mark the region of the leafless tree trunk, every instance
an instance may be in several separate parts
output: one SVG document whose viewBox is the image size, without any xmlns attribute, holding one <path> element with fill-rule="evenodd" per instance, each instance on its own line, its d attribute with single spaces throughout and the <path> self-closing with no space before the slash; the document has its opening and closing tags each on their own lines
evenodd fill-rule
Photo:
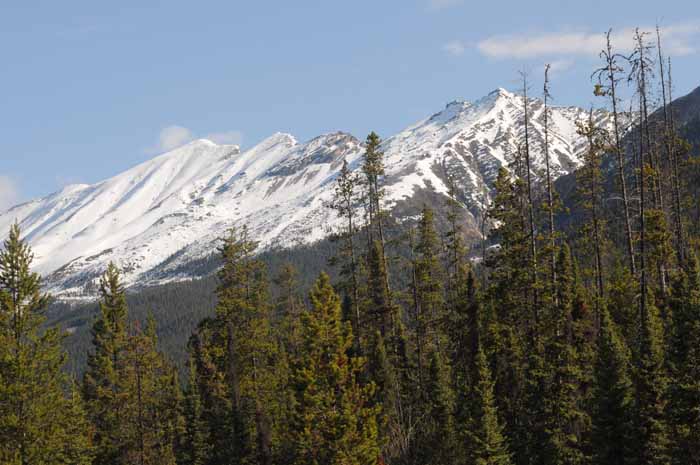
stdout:
<svg viewBox="0 0 700 465">
<path fill-rule="evenodd" d="M 671 59 L 668 57 L 668 98 L 667 109 L 664 116 L 668 118 L 668 131 L 669 161 L 671 168 L 671 176 L 673 196 L 674 212 L 674 226 L 676 238 L 676 250 L 678 259 L 681 263 L 685 261 L 685 241 L 683 227 L 681 201 L 681 194 L 679 168 L 679 156 L 676 144 L 676 136 L 675 121 L 673 112 L 672 89 L 672 76 Z M 664 75 L 663 67 L 661 67 L 661 74 Z"/>
<path fill-rule="evenodd" d="M 549 108 L 548 103 L 551 96 L 549 90 L 549 72 L 551 65 L 546 63 L 545 70 L 543 94 L 544 104 L 544 145 L 546 172 L 547 203 L 549 224 L 549 242 L 551 257 L 551 281 L 552 289 L 556 289 L 556 259 L 554 209 L 552 181 L 549 147 Z"/>
<path fill-rule="evenodd" d="M 646 190 L 645 134 L 648 136 L 648 132 L 646 127 L 648 124 L 648 115 L 645 110 L 646 104 L 646 70 L 644 34 L 637 29 L 635 35 L 635 41 L 637 45 L 636 55 L 636 63 L 633 63 L 633 74 L 636 81 L 639 98 L 641 120 L 639 127 L 639 159 L 640 181 L 639 185 L 640 189 L 640 279 L 640 323 L 646 319 L 647 290 L 646 257 Z M 647 142 L 651 142 L 648 137 Z M 648 143 L 646 149 L 649 150 Z"/>
<path fill-rule="evenodd" d="M 532 171 L 529 140 L 529 110 L 527 93 L 528 87 L 527 72 L 521 72 L 523 96 L 524 126 L 524 148 L 526 176 L 529 226 L 531 263 L 533 275 L 533 280 L 535 284 L 538 282 L 537 275 L 538 260 L 537 257 L 536 231 L 532 185 Z M 537 295 L 536 286 L 535 287 L 535 295 Z"/>
<path fill-rule="evenodd" d="M 607 95 L 610 99 L 612 107 L 614 145 L 613 149 L 617 158 L 618 182 L 620 187 L 623 205 L 623 211 L 628 261 L 631 274 L 636 275 L 636 266 L 629 196 L 625 171 L 625 151 L 622 145 L 618 106 L 617 85 L 620 80 L 617 76 L 622 70 L 617 63 L 619 56 L 613 52 L 611 40 L 612 29 L 606 33 L 606 49 L 601 52 L 601 56 L 605 61 L 605 66 L 596 72 L 601 83 L 596 92 L 602 95 Z M 602 91 L 603 81 L 607 90 Z"/>
</svg>

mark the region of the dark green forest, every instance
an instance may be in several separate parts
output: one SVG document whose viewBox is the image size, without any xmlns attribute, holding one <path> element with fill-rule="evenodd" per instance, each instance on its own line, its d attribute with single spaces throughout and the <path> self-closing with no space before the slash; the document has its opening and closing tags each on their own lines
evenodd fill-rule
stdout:
<svg viewBox="0 0 700 465">
<path fill-rule="evenodd" d="M 542 148 L 528 140 L 528 108 L 524 97 L 523 137 L 510 166 L 500 168 L 487 218 L 489 236 L 471 243 L 464 232 L 464 212 L 454 189 L 441 204 L 424 205 L 418 221 L 398 223 L 384 203 L 384 163 L 380 137 L 372 132 L 365 141 L 362 169 L 354 173 L 345 163 L 336 180 L 332 209 L 344 225 L 327 240 L 293 250 L 261 250 L 245 226 L 230 230 L 210 259 L 194 264 L 202 279 L 127 292 L 113 264 L 101 276 L 98 303 L 76 307 L 54 302 L 42 292 L 41 277 L 31 271 L 32 253 L 16 225 L 0 250 L 0 464 L 343 465 L 531 465 L 538 464 L 663 465 L 700 464 L 700 139 L 700 89 L 674 101 L 671 66 L 659 39 L 637 31 L 635 51 L 627 57 L 616 52 L 609 40 L 589 89 L 612 114 L 612 125 L 600 128 L 592 116 L 577 128 L 587 142 L 583 164 L 576 172 L 555 181 L 550 171 L 547 124 Z M 545 173 L 533 173 L 530 156 L 541 148 L 546 163 Z M 547 119 L 550 87 L 547 65 L 542 92 Z M 624 93 L 632 95 L 633 113 L 621 107 Z M 523 95 L 529 90 L 523 74 Z"/>
</svg>

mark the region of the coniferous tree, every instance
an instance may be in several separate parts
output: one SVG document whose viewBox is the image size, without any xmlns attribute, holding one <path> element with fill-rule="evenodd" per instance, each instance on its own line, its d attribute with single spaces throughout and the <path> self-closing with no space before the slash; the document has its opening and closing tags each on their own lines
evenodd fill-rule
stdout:
<svg viewBox="0 0 700 465">
<path fill-rule="evenodd" d="M 96 449 L 95 463 L 136 464 L 143 465 L 156 463 L 176 464 L 176 456 L 180 453 L 180 440 L 184 427 L 181 411 L 180 387 L 174 369 L 157 349 L 155 321 L 152 316 L 148 318 L 146 329 L 142 330 L 138 322 L 134 323 L 132 335 L 126 331 L 128 312 L 119 270 L 111 263 L 101 280 L 101 314 L 93 326 L 93 337 L 94 351 L 88 358 L 88 368 L 83 379 L 83 391 L 88 408 L 89 417 L 94 433 Z"/>
<path fill-rule="evenodd" d="M 461 292 L 455 308 L 452 312 L 449 325 L 449 350 L 453 379 L 452 383 L 456 398 L 455 421 L 459 424 L 466 424 L 470 417 L 470 404 L 471 390 L 477 377 L 475 363 L 477 349 L 482 342 L 482 318 L 481 297 L 477 291 L 477 282 L 475 274 L 470 270 L 467 275 L 466 286 Z"/>
<path fill-rule="evenodd" d="M 188 387 L 186 392 L 184 409 L 185 425 L 185 434 L 183 440 L 183 452 L 181 461 L 183 465 L 206 465 L 209 454 L 209 446 L 206 426 L 202 417 L 202 403 L 198 384 L 197 373 L 194 361 L 190 358 L 189 365 Z"/>
<path fill-rule="evenodd" d="M 444 334 L 445 319 L 445 304 L 442 284 L 443 278 L 439 256 L 438 236 L 434 226 L 433 213 L 429 207 L 424 206 L 418 227 L 418 241 L 415 248 L 413 293 L 415 297 L 414 307 L 416 311 L 413 317 L 415 321 L 417 365 L 419 382 L 427 379 L 427 370 L 430 365 L 429 356 L 434 351 L 439 351 L 445 347 Z"/>
<path fill-rule="evenodd" d="M 479 345 L 475 357 L 475 373 L 474 386 L 472 390 L 472 399 L 473 409 L 468 427 L 467 440 L 468 462 L 477 465 L 510 465 L 512 462 L 506 439 L 503 426 L 500 422 L 494 395 L 495 394 L 494 383 L 492 379 L 488 361 L 481 345 Z"/>
<path fill-rule="evenodd" d="M 21 239 L 19 226 L 14 223 L 0 253 L 0 463 L 11 465 L 90 464 L 90 453 L 82 403 L 73 391 L 69 397 L 66 393 L 71 387 L 67 377 L 62 371 L 66 358 L 61 348 L 62 336 L 57 328 L 41 329 L 45 319 L 44 313 L 50 298 L 41 292 L 41 277 L 30 270 L 33 255 L 27 243 Z"/>
<path fill-rule="evenodd" d="M 583 241 L 587 255 L 592 256 L 594 278 L 596 293 L 596 308 L 599 304 L 604 294 L 603 265 L 603 253 L 604 221 L 601 214 L 602 208 L 601 204 L 603 195 L 602 176 L 600 167 L 604 136 L 604 132 L 594 124 L 593 109 L 590 109 L 587 123 L 578 125 L 578 133 L 587 138 L 588 148 L 583 157 L 585 165 L 576 173 L 582 206 L 588 214 L 588 220 L 582 229 L 584 236 Z"/>
<path fill-rule="evenodd" d="M 356 348 L 361 347 L 361 333 L 360 290 L 357 248 L 355 244 L 355 237 L 358 226 L 356 216 L 356 210 L 359 194 L 358 189 L 360 179 L 350 170 L 347 160 L 343 160 L 343 164 L 336 182 L 334 196 L 331 206 L 345 223 L 342 231 L 339 235 L 342 245 L 340 252 L 342 262 L 339 273 L 344 277 L 343 288 L 347 296 L 350 300 L 351 314 L 353 325 L 353 333 L 356 339 Z"/>
<path fill-rule="evenodd" d="M 595 384 L 593 398 L 593 431 L 591 448 L 593 452 L 593 463 L 600 465 L 607 465 L 628 463 L 633 440 L 631 422 L 634 397 L 630 369 L 629 350 L 620 336 L 615 323 L 606 308 L 602 308 L 601 323 L 595 366 Z"/>
<path fill-rule="evenodd" d="M 635 463 L 649 465 L 665 465 L 670 463 L 669 448 L 669 433 L 666 421 L 667 394 L 668 380 L 664 358 L 663 329 L 658 313 L 652 297 L 648 295 L 647 302 L 641 315 L 638 347 L 636 355 L 634 419 L 634 430 L 635 446 L 632 457 Z"/>
<path fill-rule="evenodd" d="M 122 376 L 128 342 L 127 329 L 127 306 L 119 271 L 111 262 L 100 280 L 100 315 L 93 325 L 92 332 L 93 351 L 88 357 L 87 368 L 83 381 L 83 394 L 87 404 L 88 416 L 94 430 L 95 458 L 94 463 L 107 465 L 122 463 L 126 446 L 121 435 L 121 428 L 126 416 L 125 412 L 128 396 Z"/>
<path fill-rule="evenodd" d="M 556 464 L 562 463 L 573 464 L 585 463 L 586 458 L 581 433 L 586 422 L 583 402 L 581 398 L 581 391 L 583 374 L 579 364 L 577 348 L 574 344 L 574 332 L 573 309 L 575 302 L 576 290 L 572 259 L 568 246 L 564 244 L 561 248 L 557 261 L 557 296 L 552 317 L 553 331 L 547 342 L 547 359 L 546 394 L 542 400 L 546 414 L 545 427 L 546 445 L 543 456 L 543 463 Z"/>
<path fill-rule="evenodd" d="M 365 362 L 363 358 L 347 356 L 352 344 L 352 331 L 350 325 L 342 321 L 340 299 L 331 286 L 327 275 L 321 274 L 311 292 L 312 309 L 303 315 L 303 343 L 299 359 L 295 360 L 293 366 L 292 383 L 296 400 L 294 428 L 290 433 L 290 440 L 294 447 L 294 464 L 345 465 L 378 463 L 379 447 L 377 440 L 377 408 L 369 405 L 374 385 L 360 385 L 359 377 Z"/>
<path fill-rule="evenodd" d="M 454 417 L 454 394 L 451 388 L 449 368 L 438 352 L 433 348 L 429 358 L 429 366 L 425 397 L 423 401 L 425 415 L 421 423 L 415 446 L 415 453 L 418 463 L 454 463 L 457 453 L 457 435 Z"/>
<path fill-rule="evenodd" d="M 243 463 L 251 462 L 263 465 L 271 465 L 274 455 L 272 440 L 275 433 L 272 429 L 271 417 L 276 406 L 278 384 L 285 381 L 274 377 L 277 345 L 272 332 L 265 271 L 261 262 L 251 256 L 257 244 L 249 239 L 247 229 L 243 228 L 240 232 L 232 229 L 220 250 L 225 263 L 219 272 L 220 285 L 217 290 L 219 300 L 214 328 L 216 332 L 209 350 L 222 351 L 225 355 L 218 360 L 219 365 L 214 368 L 221 374 L 224 383 L 226 416 L 228 420 L 228 437 L 221 435 L 222 444 L 212 443 L 212 449 L 221 454 L 223 460 L 237 460 Z"/>
<path fill-rule="evenodd" d="M 279 296 L 277 300 L 277 305 L 275 323 L 279 326 L 278 337 L 281 346 L 285 350 L 284 354 L 292 355 L 296 354 L 300 343 L 301 319 L 301 313 L 305 310 L 303 301 L 299 293 L 298 272 L 291 263 L 284 263 L 275 280 L 276 286 L 277 284 Z"/>
<path fill-rule="evenodd" d="M 123 370 L 118 374 L 126 396 L 125 412 L 120 419 L 120 441 L 124 449 L 124 456 L 121 463 L 142 465 L 155 464 L 175 465 L 179 446 L 179 440 L 182 434 L 181 400 L 177 378 L 173 379 L 173 371 L 156 346 L 155 321 L 151 316 L 144 331 L 138 322 L 134 323 L 133 332 L 130 336 L 124 356 Z"/>
<path fill-rule="evenodd" d="M 673 463 L 697 463 L 700 459 L 700 282 L 700 273 L 695 256 L 691 253 L 675 280 L 671 300 L 672 321 L 668 361 L 671 382 L 669 388 L 669 419 L 672 435 L 672 455 Z"/>
<path fill-rule="evenodd" d="M 493 355 L 493 371 L 498 407 L 504 420 L 507 435 L 511 440 L 511 448 L 516 463 L 526 463 L 528 451 L 533 448 L 532 433 L 542 429 L 528 427 L 541 416 L 524 414 L 533 410 L 525 408 L 527 401 L 541 399 L 544 384 L 538 379 L 542 374 L 544 364 L 542 358 L 543 346 L 533 336 L 539 334 L 534 331 L 539 310 L 533 303 L 532 284 L 534 280 L 531 262 L 527 206 L 526 184 L 521 177 L 512 177 L 506 168 L 501 168 L 495 184 L 496 193 L 489 215 L 497 226 L 492 231 L 492 237 L 499 244 L 486 259 L 490 270 L 490 283 L 486 293 L 488 321 L 485 334 L 486 346 Z M 525 336 L 529 336 L 529 347 L 537 349 L 525 353 Z"/>
</svg>

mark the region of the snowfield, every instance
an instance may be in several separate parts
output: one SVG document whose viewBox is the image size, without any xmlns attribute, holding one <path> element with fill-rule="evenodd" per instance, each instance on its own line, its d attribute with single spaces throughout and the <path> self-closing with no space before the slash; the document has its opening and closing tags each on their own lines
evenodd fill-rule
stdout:
<svg viewBox="0 0 700 465">
<path fill-rule="evenodd" d="M 232 226 L 247 224 L 253 237 L 264 247 L 291 247 L 300 243 L 312 243 L 326 236 L 339 223 L 327 206 L 333 191 L 333 182 L 345 158 L 355 170 L 360 168 L 363 149 L 361 141 L 351 135 L 340 132 L 320 136 L 302 144 L 289 134 L 276 133 L 243 153 L 237 145 L 219 145 L 207 140 L 197 140 L 130 169 L 114 177 L 92 185 L 69 185 L 57 193 L 13 207 L 0 215 L 0 236 L 5 237 L 12 223 L 17 221 L 34 249 L 36 270 L 45 276 L 49 292 L 64 299 L 93 297 L 98 279 L 110 260 L 122 268 L 126 285 L 145 285 L 190 278 L 180 271 L 189 262 L 212 254 L 219 238 Z M 418 189 L 427 189 L 446 195 L 449 178 L 457 186 L 459 199 L 471 216 L 479 216 L 490 203 L 490 191 L 499 167 L 511 161 L 522 134 L 522 97 L 500 89 L 473 103 L 461 101 L 449 103 L 445 109 L 384 141 L 386 175 L 387 207 L 391 208 L 397 201 L 411 198 Z M 566 174 L 579 165 L 586 141 L 576 133 L 576 123 L 588 119 L 588 111 L 573 107 L 553 107 L 550 129 L 550 154 L 555 175 Z M 543 103 L 535 98 L 528 101 L 531 118 L 530 132 L 535 175 L 539 176 L 544 169 L 543 138 Z M 603 125 L 609 124 L 607 112 L 598 110 L 594 117 Z"/>
</svg>

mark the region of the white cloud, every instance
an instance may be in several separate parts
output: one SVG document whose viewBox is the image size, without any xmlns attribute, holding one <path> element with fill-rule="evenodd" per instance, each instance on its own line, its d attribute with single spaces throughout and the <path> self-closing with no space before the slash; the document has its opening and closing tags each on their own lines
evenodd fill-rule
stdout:
<svg viewBox="0 0 700 465">
<path fill-rule="evenodd" d="M 193 140 L 194 136 L 190 130 L 181 126 L 174 125 L 163 128 L 160 132 L 158 147 L 160 151 L 169 151 L 185 144 Z"/>
<path fill-rule="evenodd" d="M 19 191 L 17 186 L 13 179 L 4 175 L 0 175 L 0 213 L 20 202 L 20 198 Z"/>
<path fill-rule="evenodd" d="M 549 62 L 551 74 L 556 74 L 567 71 L 572 68 L 575 64 L 573 60 L 567 59 L 560 59 Z"/>
<path fill-rule="evenodd" d="M 482 54 L 494 58 L 507 58 L 524 59 L 541 57 L 572 56 L 598 56 L 605 44 L 605 33 L 579 32 L 565 32 L 563 33 L 546 33 L 496 36 L 488 38 L 478 42 L 477 47 Z M 693 54 L 698 51 L 696 44 L 700 36 L 700 22 L 693 22 L 666 26 L 661 29 L 663 46 L 666 54 L 676 56 Z M 620 52 L 628 52 L 632 50 L 634 45 L 634 28 L 624 28 L 613 32 L 611 38 L 614 48 Z M 639 29 L 653 33 L 654 27 L 645 27 Z"/>
<path fill-rule="evenodd" d="M 456 6 L 462 4 L 465 0 L 428 0 L 428 4 L 431 9 L 438 10 L 444 9 Z"/>
<path fill-rule="evenodd" d="M 206 139 L 208 139 L 218 144 L 233 145 L 240 145 L 243 139 L 243 135 L 241 131 L 233 130 L 231 131 L 211 133 L 203 137 Z"/>
<path fill-rule="evenodd" d="M 457 40 L 453 40 L 443 45 L 443 50 L 451 55 L 455 56 L 459 56 L 463 55 L 466 50 L 466 45 L 461 41 Z"/>
</svg>

